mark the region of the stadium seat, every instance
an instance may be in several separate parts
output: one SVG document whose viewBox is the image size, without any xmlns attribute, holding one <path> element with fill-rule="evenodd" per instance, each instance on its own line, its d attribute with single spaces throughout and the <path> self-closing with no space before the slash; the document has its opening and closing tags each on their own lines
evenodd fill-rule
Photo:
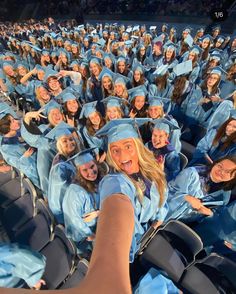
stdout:
<svg viewBox="0 0 236 294">
<path fill-rule="evenodd" d="M 205 293 L 210 294 L 231 294 L 236 293 L 236 281 L 235 277 L 236 269 L 236 264 L 229 259 L 219 255 L 213 253 L 204 259 L 195 263 L 188 268 L 184 273 L 180 285 L 184 288 L 184 293 L 199 294 Z"/>
<path fill-rule="evenodd" d="M 21 197 L 22 193 L 21 184 L 21 180 L 19 177 L 15 177 L 17 178 L 12 179 L 4 184 L 0 186 L 0 205 L 1 209 L 5 209 L 7 207 L 14 201 Z"/>
<path fill-rule="evenodd" d="M 16 173 L 14 169 L 13 168 L 8 172 L 4 173 L 0 173 L 0 186 L 8 182 L 16 177 Z"/>
<path fill-rule="evenodd" d="M 53 234 L 54 230 L 55 222 L 53 215 L 49 209 L 46 203 L 42 199 L 38 199 L 36 203 L 36 208 L 37 214 L 31 219 L 16 231 L 13 241 L 21 244 L 26 245 L 37 251 L 42 250 L 53 238 Z"/>
<path fill-rule="evenodd" d="M 77 258 L 77 249 L 74 243 L 66 237 L 63 226 L 57 225 L 55 228 L 54 239 L 49 243 L 40 251 L 46 258 L 46 265 L 45 272 L 43 278 L 46 282 L 47 289 L 55 289 L 62 285 L 66 278 L 74 272 Z"/>
<path fill-rule="evenodd" d="M 74 272 L 73 273 L 65 282 L 60 288 L 61 289 L 66 289 L 75 287 L 79 285 L 80 283 L 84 278 L 85 277 L 88 270 L 89 262 L 85 259 L 81 259 L 78 263 L 78 264 Z"/>
<path fill-rule="evenodd" d="M 184 154 L 180 152 L 179 155 L 180 156 L 181 170 L 182 170 L 186 167 L 188 163 L 188 159 Z"/>
<path fill-rule="evenodd" d="M 141 256 L 140 260 L 142 265 L 150 267 L 153 266 L 163 270 L 167 273 L 168 277 L 177 283 L 180 279 L 186 267 L 194 261 L 196 255 L 202 250 L 203 246 L 200 238 L 194 231 L 184 224 L 180 222 L 175 220 L 170 220 L 164 227 L 159 229 L 156 234 L 151 240 L 143 254 Z"/>
<path fill-rule="evenodd" d="M 189 143 L 185 141 L 181 140 L 181 146 L 182 144 L 181 152 L 187 157 L 189 161 L 192 159 L 193 154 L 195 150 L 195 146 L 194 146 Z"/>
</svg>

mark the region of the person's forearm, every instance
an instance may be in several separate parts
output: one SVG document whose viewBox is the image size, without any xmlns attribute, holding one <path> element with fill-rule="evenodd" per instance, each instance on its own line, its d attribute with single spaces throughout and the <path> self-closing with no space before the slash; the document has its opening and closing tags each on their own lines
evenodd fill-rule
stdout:
<svg viewBox="0 0 236 294">
<path fill-rule="evenodd" d="M 33 71 L 29 71 L 25 76 L 20 79 L 20 83 L 22 84 L 25 84 L 28 80 L 33 74 Z"/>
<path fill-rule="evenodd" d="M 129 255 L 134 227 L 134 211 L 131 203 L 127 196 L 121 195 L 114 195 L 109 197 L 104 201 L 99 218 L 96 236 L 95 247 L 92 256 L 87 277 L 86 277 L 85 281 L 88 293 L 95 291 L 99 294 L 114 293 L 131 293 L 131 287 L 129 277 Z"/>
</svg>

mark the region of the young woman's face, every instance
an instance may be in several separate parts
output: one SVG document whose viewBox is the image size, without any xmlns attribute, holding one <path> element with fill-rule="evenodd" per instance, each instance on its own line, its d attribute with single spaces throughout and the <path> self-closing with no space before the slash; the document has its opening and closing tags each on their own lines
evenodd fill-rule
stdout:
<svg viewBox="0 0 236 294">
<path fill-rule="evenodd" d="M 218 82 L 219 80 L 219 76 L 216 74 L 210 74 L 210 75 L 207 80 L 207 86 L 211 87 L 215 86 Z"/>
<path fill-rule="evenodd" d="M 229 136 L 236 132 L 236 120 L 233 120 L 229 122 L 226 127 L 225 132 L 227 136 Z"/>
<path fill-rule="evenodd" d="M 119 73 L 123 73 L 125 70 L 126 65 L 124 61 L 119 61 L 118 64 L 118 69 Z"/>
<path fill-rule="evenodd" d="M 71 49 L 72 53 L 76 54 L 77 52 L 78 54 L 78 48 L 76 46 L 72 46 Z"/>
<path fill-rule="evenodd" d="M 41 70 L 37 71 L 37 76 L 38 80 L 43 81 L 45 76 L 45 72 Z"/>
<path fill-rule="evenodd" d="M 11 116 L 10 117 L 10 130 L 12 131 L 16 131 L 20 129 L 20 121 L 15 119 Z"/>
<path fill-rule="evenodd" d="M 124 91 L 124 85 L 122 84 L 115 84 L 114 88 L 115 94 L 116 95 L 120 97 L 120 95 L 121 97 Z"/>
<path fill-rule="evenodd" d="M 170 60 L 171 59 L 173 54 L 173 50 L 167 50 L 166 53 L 166 59 Z"/>
<path fill-rule="evenodd" d="M 223 160 L 214 165 L 210 172 L 210 177 L 211 179 L 214 183 L 227 182 L 231 180 L 235 177 L 236 173 L 236 164 L 233 162 L 227 159 Z"/>
<path fill-rule="evenodd" d="M 140 47 L 140 55 L 143 56 L 145 55 L 146 50 L 143 46 L 141 49 Z"/>
<path fill-rule="evenodd" d="M 129 175 L 139 172 L 140 166 L 139 168 L 139 163 L 138 154 L 134 141 L 130 138 L 126 139 L 123 139 L 116 142 L 111 143 L 109 147 L 110 148 L 111 156 L 114 161 L 119 168 L 124 172 Z"/>
<path fill-rule="evenodd" d="M 67 59 L 66 55 L 62 54 L 60 58 L 63 64 L 66 64 L 68 60 Z"/>
<path fill-rule="evenodd" d="M 195 57 L 195 53 L 191 52 L 190 52 L 188 56 L 188 60 L 192 60 L 193 61 Z"/>
<path fill-rule="evenodd" d="M 4 73 L 5 71 L 6 75 L 11 76 L 11 77 L 15 75 L 15 73 L 12 66 L 4 66 Z"/>
<path fill-rule="evenodd" d="M 118 112 L 118 107 L 114 106 L 115 107 L 111 107 L 107 108 L 106 114 L 109 120 L 112 120 L 121 118 L 121 115 L 119 111 Z"/>
<path fill-rule="evenodd" d="M 136 70 L 134 72 L 134 80 L 137 82 L 139 82 L 141 77 L 141 75 L 140 71 Z"/>
<path fill-rule="evenodd" d="M 48 81 L 48 85 L 49 87 L 52 91 L 56 91 L 60 89 L 60 84 L 58 80 L 56 79 L 58 78 L 55 78 L 51 79 Z"/>
<path fill-rule="evenodd" d="M 168 134 L 163 130 L 158 129 L 154 129 L 152 133 L 152 140 L 151 138 L 153 146 L 158 149 L 159 148 L 161 148 L 167 145 L 168 143 Z"/>
<path fill-rule="evenodd" d="M 91 122 L 94 126 L 99 126 L 101 121 L 99 114 L 95 111 L 96 112 L 94 112 L 88 116 L 90 117 L 89 118 Z"/>
<path fill-rule="evenodd" d="M 27 73 L 28 72 L 27 69 L 21 66 L 18 68 L 18 72 L 21 77 L 25 76 Z"/>
<path fill-rule="evenodd" d="M 207 48 L 210 42 L 208 39 L 204 39 L 201 45 L 202 48 L 205 49 Z"/>
<path fill-rule="evenodd" d="M 91 73 L 95 76 L 98 76 L 100 74 L 100 70 L 98 64 L 94 63 L 90 63 L 90 69 Z"/>
<path fill-rule="evenodd" d="M 79 72 L 79 65 L 75 64 L 74 66 L 73 64 L 72 70 L 76 72 Z"/>
<path fill-rule="evenodd" d="M 61 147 L 64 154 L 66 154 L 68 156 L 70 155 L 75 151 L 76 147 L 76 142 L 73 136 L 74 135 L 65 135 L 59 138 Z"/>
<path fill-rule="evenodd" d="M 137 110 L 143 109 L 141 108 L 144 106 L 145 102 L 145 97 L 143 96 L 136 96 L 135 99 L 134 105 Z"/>
<path fill-rule="evenodd" d="M 210 64 L 209 64 L 211 68 L 216 67 L 218 64 L 218 60 L 214 59 L 213 58 L 210 62 Z"/>
<path fill-rule="evenodd" d="M 56 109 L 53 109 L 49 112 L 48 117 L 48 119 L 51 125 L 52 124 L 54 126 L 58 125 L 59 123 L 63 121 L 63 117 L 62 114 L 59 109 L 55 108 Z"/>
<path fill-rule="evenodd" d="M 78 103 L 77 101 L 73 99 L 74 100 L 68 100 L 66 103 L 67 108 L 68 112 L 72 113 L 76 113 L 78 111 L 79 107 Z"/>
<path fill-rule="evenodd" d="M 47 90 L 48 89 L 43 88 L 45 87 L 40 87 L 38 91 L 39 91 L 39 95 L 42 100 L 46 102 L 50 100 L 50 96 Z"/>
<path fill-rule="evenodd" d="M 162 117 L 163 111 L 163 110 L 162 106 L 149 106 L 148 110 L 148 114 L 150 118 L 155 119 Z"/>
<path fill-rule="evenodd" d="M 112 82 L 110 78 L 108 76 L 104 76 L 102 80 L 102 84 L 104 88 L 104 89 L 109 90 L 111 89 Z"/>
<path fill-rule="evenodd" d="M 105 58 L 104 63 L 105 61 L 105 66 L 110 69 L 112 65 L 112 62 L 110 58 Z"/>
<path fill-rule="evenodd" d="M 81 176 L 85 179 L 89 181 L 95 181 L 97 179 L 98 175 L 98 168 L 95 162 L 93 161 L 91 161 L 87 163 L 80 166 L 79 169 Z"/>
</svg>

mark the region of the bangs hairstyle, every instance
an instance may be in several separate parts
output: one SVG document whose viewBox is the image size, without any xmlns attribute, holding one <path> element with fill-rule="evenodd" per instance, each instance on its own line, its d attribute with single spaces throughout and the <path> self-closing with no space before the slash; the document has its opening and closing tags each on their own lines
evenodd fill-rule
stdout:
<svg viewBox="0 0 236 294">
<path fill-rule="evenodd" d="M 75 182 L 85 189 L 87 191 L 90 193 L 93 193 L 97 191 L 98 182 L 104 177 L 108 172 L 108 168 L 106 164 L 104 163 L 98 163 L 94 158 L 93 162 L 97 165 L 98 171 L 98 176 L 97 178 L 99 181 L 95 180 L 96 181 L 89 181 L 84 178 L 81 174 L 79 167 L 76 167 L 76 169 Z"/>
<path fill-rule="evenodd" d="M 231 176 L 233 175 L 234 176 L 233 179 L 227 182 L 223 182 L 222 185 L 221 189 L 225 190 L 226 191 L 232 190 L 236 185 L 236 167 L 232 170 L 231 175 Z M 236 165 L 236 155 L 229 155 L 214 161 L 214 162 L 210 168 L 210 170 L 217 164 L 223 161 L 224 160 L 228 160 L 232 162 Z"/>
<path fill-rule="evenodd" d="M 151 182 L 155 184 L 160 196 L 160 199 L 158 207 L 161 207 L 164 203 L 165 199 L 166 183 L 165 173 L 157 162 L 152 152 L 145 147 L 140 139 L 136 138 L 132 138 L 136 147 L 137 152 L 139 161 L 139 165 L 141 174 Z M 142 191 L 137 182 L 130 177 L 119 168 L 114 161 L 111 154 L 110 147 L 109 143 L 108 150 L 106 160 L 109 165 L 114 168 L 116 172 L 119 172 L 125 175 L 134 185 L 136 189 L 139 202 L 142 204 L 144 196 Z"/>
<path fill-rule="evenodd" d="M 124 116 L 124 114 L 121 108 L 117 106 L 114 106 L 118 112 L 121 118 L 125 117 Z M 109 119 L 107 114 L 107 110 L 106 108 L 106 113 L 105 118 L 106 122 L 110 121 L 110 119 Z"/>
</svg>

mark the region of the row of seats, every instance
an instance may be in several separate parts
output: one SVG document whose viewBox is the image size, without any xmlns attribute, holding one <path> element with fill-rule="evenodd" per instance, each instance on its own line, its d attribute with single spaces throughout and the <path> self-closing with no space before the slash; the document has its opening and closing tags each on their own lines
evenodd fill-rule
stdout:
<svg viewBox="0 0 236 294">
<path fill-rule="evenodd" d="M 56 224 L 55 220 L 45 201 L 38 197 L 35 189 L 29 179 L 21 176 L 14 169 L 0 178 L 0 215 L 1 222 L 11 242 L 15 242 L 23 245 L 27 245 L 34 250 L 41 252 L 47 259 L 45 271 L 43 278 L 46 282 L 46 289 L 50 289 L 69 288 L 79 284 L 87 271 L 88 265 L 85 260 L 81 260 L 77 254 L 77 248 L 73 241 L 66 237 L 63 226 Z"/>
</svg>

